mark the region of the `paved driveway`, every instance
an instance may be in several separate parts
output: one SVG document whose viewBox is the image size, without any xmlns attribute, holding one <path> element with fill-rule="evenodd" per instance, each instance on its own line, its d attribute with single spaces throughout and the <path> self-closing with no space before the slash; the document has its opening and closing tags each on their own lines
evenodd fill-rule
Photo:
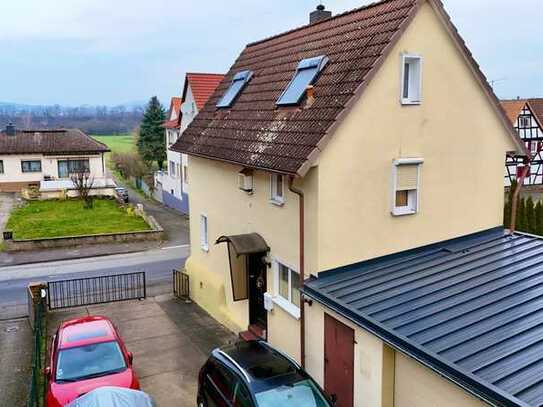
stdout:
<svg viewBox="0 0 543 407">
<path fill-rule="evenodd" d="M 8 220 L 9 215 L 14 204 L 15 198 L 15 194 L 11 193 L 0 193 L 0 231 L 5 231 L 5 226 Z M 0 241 L 4 240 L 0 234 Z"/>
<path fill-rule="evenodd" d="M 141 382 L 142 389 L 151 395 L 160 407 L 196 406 L 197 378 L 198 372 L 212 349 L 237 339 L 232 333 L 215 321 L 195 304 L 187 304 L 168 295 L 142 301 L 132 301 L 87 307 L 66 311 L 59 311 L 49 314 L 48 329 L 51 336 L 61 321 L 84 315 L 103 315 L 109 317 L 118 328 L 129 349 L 134 355 L 134 366 Z"/>
</svg>

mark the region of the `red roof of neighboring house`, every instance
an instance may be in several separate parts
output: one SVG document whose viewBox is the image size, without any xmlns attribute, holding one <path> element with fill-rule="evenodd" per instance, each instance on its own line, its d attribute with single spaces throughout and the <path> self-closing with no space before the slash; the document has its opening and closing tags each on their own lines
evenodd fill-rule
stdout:
<svg viewBox="0 0 543 407">
<path fill-rule="evenodd" d="M 106 145 L 97 141 L 78 129 L 46 129 L 20 130 L 16 129 L 15 135 L 8 135 L 5 130 L 0 131 L 0 150 L 1 154 L 42 154 L 46 155 L 61 154 L 84 154 L 82 153 L 95 154 L 111 151 Z"/>
<path fill-rule="evenodd" d="M 247 45 L 215 92 L 171 149 L 178 152 L 286 174 L 305 175 L 337 128 L 343 117 L 359 99 L 395 44 L 423 4 L 424 0 L 383 0 L 346 13 Z M 327 55 L 328 63 L 314 84 L 315 103 L 284 108 L 277 106 L 276 101 L 290 82 L 301 59 Z M 462 51 L 473 72 L 519 151 L 525 152 L 525 148 L 461 37 L 451 22 L 440 0 L 429 0 L 444 22 L 445 27 Z M 250 70 L 254 74 L 229 109 L 217 109 L 216 103 L 230 86 L 233 76 L 242 70 Z"/>
<path fill-rule="evenodd" d="M 532 98 L 528 100 L 528 102 L 531 108 L 532 112 L 537 118 L 539 122 L 539 123 L 543 124 L 543 98 Z"/>
<path fill-rule="evenodd" d="M 185 88 L 183 94 L 183 99 L 186 99 L 187 84 L 190 85 L 193 96 L 195 100 L 198 111 L 202 109 L 209 98 L 223 79 L 225 75 L 221 74 L 199 73 L 187 73 L 186 77 Z"/>
<path fill-rule="evenodd" d="M 181 110 L 182 98 L 178 97 L 172 97 L 171 100 L 170 109 L 168 115 L 168 120 L 163 123 L 162 128 L 176 128 L 180 126 L 181 120 Z M 173 112 L 177 113 L 175 115 L 176 119 L 171 120 Z"/>
<path fill-rule="evenodd" d="M 500 102 L 505 112 L 511 123 L 516 124 L 519 115 L 522 110 L 528 101 L 523 99 L 516 100 L 505 100 Z"/>
</svg>

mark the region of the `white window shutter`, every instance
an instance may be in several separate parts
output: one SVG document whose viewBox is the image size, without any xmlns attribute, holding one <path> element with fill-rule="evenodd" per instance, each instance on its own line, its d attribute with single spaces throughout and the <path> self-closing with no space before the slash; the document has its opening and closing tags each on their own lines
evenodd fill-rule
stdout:
<svg viewBox="0 0 543 407">
<path fill-rule="evenodd" d="M 403 190 L 414 190 L 418 188 L 418 174 L 419 164 L 410 164 L 408 165 L 399 165 L 397 168 L 397 181 L 396 190 L 400 191 Z"/>
</svg>

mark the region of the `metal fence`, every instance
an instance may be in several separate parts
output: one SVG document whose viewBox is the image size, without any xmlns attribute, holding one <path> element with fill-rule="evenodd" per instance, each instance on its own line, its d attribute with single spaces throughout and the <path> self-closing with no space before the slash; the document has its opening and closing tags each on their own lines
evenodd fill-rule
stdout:
<svg viewBox="0 0 543 407">
<path fill-rule="evenodd" d="M 179 298 L 183 299 L 187 302 L 190 302 L 190 283 L 188 274 L 178 270 L 173 269 L 173 287 L 174 295 Z"/>
<path fill-rule="evenodd" d="M 46 336 L 44 320 L 45 320 L 45 305 L 42 300 L 35 305 L 34 319 L 33 324 L 34 331 L 32 359 L 32 371 L 31 384 L 28 398 L 27 407 L 41 407 L 44 405 L 45 379 L 43 371 L 46 348 Z"/>
<path fill-rule="evenodd" d="M 55 281 L 49 282 L 47 291 L 49 308 L 54 309 L 73 307 L 129 300 L 146 298 L 146 279 L 145 272 L 130 273 L 77 279 Z"/>
</svg>

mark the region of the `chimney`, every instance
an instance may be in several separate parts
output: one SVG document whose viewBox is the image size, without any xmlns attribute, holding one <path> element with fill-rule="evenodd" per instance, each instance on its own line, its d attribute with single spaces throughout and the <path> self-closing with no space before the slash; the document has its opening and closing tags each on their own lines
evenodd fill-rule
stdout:
<svg viewBox="0 0 543 407">
<path fill-rule="evenodd" d="M 15 136 L 16 134 L 16 128 L 14 124 L 10 122 L 6 127 L 6 134 L 9 136 Z"/>
<path fill-rule="evenodd" d="M 306 100 L 306 104 L 305 108 L 307 108 L 311 107 L 314 103 L 315 101 L 314 88 L 312 85 L 308 85 L 306 89 L 306 94 L 307 98 Z"/>
<path fill-rule="evenodd" d="M 332 17 L 332 12 L 330 11 L 326 11 L 324 5 L 321 4 L 317 6 L 316 10 L 310 13 L 310 24 L 313 24 L 327 19 Z"/>
</svg>

